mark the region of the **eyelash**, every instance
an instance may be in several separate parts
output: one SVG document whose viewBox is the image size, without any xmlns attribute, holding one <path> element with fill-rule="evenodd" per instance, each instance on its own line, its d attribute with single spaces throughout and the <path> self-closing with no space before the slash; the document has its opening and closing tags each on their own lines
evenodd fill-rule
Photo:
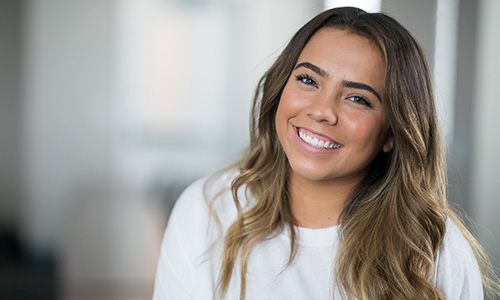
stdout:
<svg viewBox="0 0 500 300">
<path fill-rule="evenodd" d="M 297 81 L 301 81 L 303 84 L 312 86 L 317 87 L 317 85 L 313 78 L 306 74 L 300 74 L 302 75 L 297 75 L 295 76 Z"/>
<path fill-rule="evenodd" d="M 365 98 L 361 96 L 351 96 L 346 99 L 348 99 L 355 103 L 360 105 L 364 105 L 371 108 L 372 106 L 371 102 L 369 101 Z M 350 100 L 353 98 L 357 98 L 359 100 Z"/>
<path fill-rule="evenodd" d="M 317 84 L 313 78 L 306 74 L 295 75 L 297 81 L 299 81 L 306 85 L 310 86 L 317 87 Z M 368 106 L 366 107 L 372 108 L 372 105 L 370 101 L 369 101 L 365 98 L 361 96 L 353 96 L 346 98 L 348 99 L 354 103 L 361 105 Z M 351 100 L 352 98 L 356 98 L 358 100 Z"/>
</svg>

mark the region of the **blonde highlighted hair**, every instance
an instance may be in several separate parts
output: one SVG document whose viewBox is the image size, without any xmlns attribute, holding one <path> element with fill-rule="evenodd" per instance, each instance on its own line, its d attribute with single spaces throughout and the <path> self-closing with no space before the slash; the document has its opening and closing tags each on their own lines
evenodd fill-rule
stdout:
<svg viewBox="0 0 500 300">
<path fill-rule="evenodd" d="M 311 20 L 298 31 L 281 54 L 259 82 L 254 99 L 250 124 L 250 146 L 248 152 L 237 165 L 241 173 L 233 180 L 231 188 L 239 216 L 224 235 L 223 260 L 218 283 L 219 296 L 225 296 L 238 259 L 241 266 L 240 280 L 241 288 L 240 300 L 245 298 L 247 258 L 255 245 L 288 227 L 291 233 L 291 249 L 289 261 L 292 262 L 297 252 L 297 242 L 293 218 L 288 201 L 288 183 L 289 165 L 276 133 L 275 117 L 281 94 L 302 50 L 310 38 L 322 28 L 333 27 L 367 38 L 378 47 L 386 62 L 386 79 L 383 103 L 387 114 L 394 146 L 391 152 L 378 154 L 372 163 L 368 174 L 350 196 L 340 218 L 340 246 L 336 257 L 334 285 L 339 286 L 343 299 L 445 299 L 431 281 L 435 258 L 445 235 L 447 218 L 451 218 L 457 224 L 472 247 L 480 266 L 486 291 L 496 292 L 496 286 L 487 257 L 482 248 L 467 230 L 447 204 L 445 191 L 446 181 L 442 136 L 435 109 L 430 71 L 422 50 L 409 32 L 393 19 L 383 14 L 365 12 L 356 8 L 338 8 L 325 11 Z M 257 199 L 257 204 L 243 211 L 237 191 L 243 187 L 247 188 Z"/>
</svg>

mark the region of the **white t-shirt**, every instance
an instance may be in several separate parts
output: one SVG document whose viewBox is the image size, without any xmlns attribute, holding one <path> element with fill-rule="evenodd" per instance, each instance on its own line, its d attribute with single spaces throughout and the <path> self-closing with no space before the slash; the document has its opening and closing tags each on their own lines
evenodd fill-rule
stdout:
<svg viewBox="0 0 500 300">
<path fill-rule="evenodd" d="M 213 295 L 221 264 L 222 236 L 209 211 L 206 199 L 229 185 L 235 173 L 228 172 L 208 184 L 208 191 L 203 190 L 206 179 L 199 180 L 186 189 L 177 202 L 171 214 L 162 245 L 160 258 L 158 263 L 153 300 L 166 300 L 215 299 Z M 299 228 L 298 252 L 292 264 L 286 268 L 290 252 L 290 240 L 286 231 L 255 246 L 248 257 L 246 299 L 250 300 L 283 299 L 292 300 L 319 299 L 324 300 L 341 299 L 333 287 L 333 265 L 338 241 L 337 236 L 338 227 L 319 229 Z M 484 299 L 479 268 L 469 245 L 453 221 L 448 221 L 445 237 L 437 257 L 433 279 L 434 284 L 443 292 L 447 300 L 475 300 Z M 236 218 L 237 215 L 231 192 L 227 191 L 218 198 L 214 208 L 220 221 L 223 235 Z M 233 274 L 225 299 L 239 299 L 240 289 L 240 267 L 237 261 Z M 245 197 L 244 191 L 240 191 L 240 200 L 247 201 L 246 205 L 251 205 L 252 197 Z"/>
</svg>

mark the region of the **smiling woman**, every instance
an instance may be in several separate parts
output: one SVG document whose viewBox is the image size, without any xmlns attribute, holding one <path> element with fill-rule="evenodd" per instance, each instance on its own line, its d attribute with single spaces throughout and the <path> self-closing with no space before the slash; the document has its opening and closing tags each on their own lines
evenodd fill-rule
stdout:
<svg viewBox="0 0 500 300">
<path fill-rule="evenodd" d="M 177 202 L 166 231 L 157 273 L 154 299 L 445 299 L 450 300 L 483 299 L 483 285 L 487 292 L 498 293 L 484 251 L 448 206 L 445 193 L 445 171 L 440 128 L 436 116 L 430 72 L 422 51 L 412 36 L 395 20 L 383 14 L 371 14 L 355 8 L 339 8 L 323 12 L 301 28 L 261 80 L 254 100 L 250 129 L 251 144 L 245 156 L 230 169 L 198 181 L 186 190 Z"/>
<path fill-rule="evenodd" d="M 325 28 L 316 33 L 305 46 L 298 59 L 297 64 L 290 76 L 283 90 L 276 114 L 276 127 L 277 135 L 290 165 L 289 192 L 289 200 L 297 225 L 313 228 L 327 227 L 337 225 L 345 200 L 345 196 L 366 176 L 370 163 L 381 150 L 387 153 L 392 149 L 392 137 L 388 133 L 389 129 L 385 110 L 379 95 L 383 95 L 385 78 L 385 64 L 379 50 L 368 39 L 344 30 Z M 302 190 L 303 181 L 321 181 L 321 188 Z M 314 199 L 323 194 L 328 196 L 329 200 L 318 203 Z M 315 214 L 303 214 L 312 209 L 324 212 L 321 217 Z M 309 216 L 310 220 L 299 217 L 305 215 Z"/>
</svg>

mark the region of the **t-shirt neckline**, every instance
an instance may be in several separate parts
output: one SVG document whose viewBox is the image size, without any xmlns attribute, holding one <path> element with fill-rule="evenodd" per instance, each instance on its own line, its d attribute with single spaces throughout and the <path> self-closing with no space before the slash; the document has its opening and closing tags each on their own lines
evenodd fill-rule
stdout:
<svg viewBox="0 0 500 300">
<path fill-rule="evenodd" d="M 331 245 L 337 241 L 338 237 L 338 232 L 340 229 L 340 225 L 324 228 L 319 228 L 317 229 L 294 226 L 295 229 L 298 235 L 297 240 L 298 243 L 304 245 Z M 281 234 L 285 237 L 289 239 L 290 235 L 289 229 L 287 229 Z"/>
</svg>

